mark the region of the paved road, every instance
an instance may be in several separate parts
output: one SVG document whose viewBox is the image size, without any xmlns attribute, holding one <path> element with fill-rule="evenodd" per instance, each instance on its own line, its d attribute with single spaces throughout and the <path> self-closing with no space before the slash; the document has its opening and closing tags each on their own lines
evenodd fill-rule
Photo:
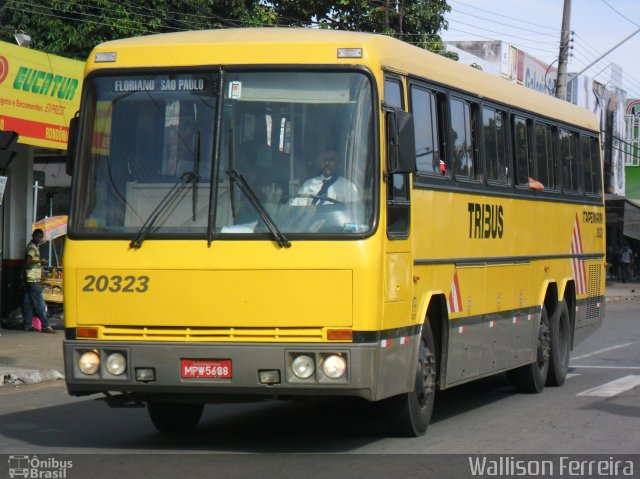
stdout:
<svg viewBox="0 0 640 479">
<path fill-rule="evenodd" d="M 139 449 L 162 449 L 188 451 L 251 452 L 272 452 L 457 453 L 544 453 L 563 452 L 616 453 L 640 451 L 640 400 L 638 396 L 640 372 L 640 331 L 637 314 L 640 301 L 608 303 L 608 318 L 600 330 L 576 348 L 572 355 L 570 376 L 563 388 L 548 388 L 538 395 L 518 394 L 499 376 L 442 392 L 437 399 L 433 421 L 425 437 L 411 440 L 387 438 L 376 407 L 354 401 L 330 401 L 294 404 L 280 402 L 239 405 L 207 405 L 202 422 L 193 437 L 172 438 L 156 434 L 149 422 L 144 409 L 113 410 L 97 400 L 68 397 L 61 382 L 29 386 L 0 388 L 0 453 L 18 450 L 33 452 L 43 447 L 52 452 L 74 453 L 80 448 L 88 452 L 135 451 Z M 595 389 L 606 385 L 608 389 Z"/>
<path fill-rule="evenodd" d="M 426 436 L 415 439 L 387 438 L 377 407 L 356 401 L 329 401 L 294 404 L 277 402 L 255 404 L 207 406 L 201 423 L 193 434 L 163 435 L 154 430 L 144 409 L 115 410 L 94 399 L 68 397 L 61 381 L 30 386 L 0 388 L 0 454 L 30 454 L 127 453 L 136 455 L 123 477 L 145 476 L 151 466 L 140 455 L 164 453 L 181 453 L 159 461 L 168 471 L 180 476 L 184 464 L 178 460 L 186 453 L 249 454 L 269 454 L 239 461 L 246 466 L 263 470 L 266 477 L 271 477 L 284 466 L 281 454 L 313 454 L 313 468 L 287 456 L 287 470 L 294 476 L 324 477 L 344 457 L 325 459 L 327 453 L 355 455 L 345 466 L 359 472 L 352 477 L 381 477 L 382 466 L 378 457 L 387 457 L 384 467 L 394 464 L 394 471 L 424 477 L 419 462 L 440 460 L 441 456 L 424 456 L 437 453 L 462 454 L 461 465 L 469 454 L 631 454 L 640 451 L 640 332 L 638 314 L 640 301 L 608 303 L 607 320 L 600 330 L 576 348 L 572 355 L 570 375 L 563 388 L 547 388 L 539 395 L 518 394 L 499 376 L 439 393 L 432 423 Z M 233 473 L 239 460 L 225 458 L 220 463 L 225 473 L 221 477 L 242 477 Z M 419 454 L 400 461 L 397 454 Z M 360 454 L 375 455 L 376 459 L 362 460 Z M 101 456 L 97 463 L 112 465 Z"/>
</svg>

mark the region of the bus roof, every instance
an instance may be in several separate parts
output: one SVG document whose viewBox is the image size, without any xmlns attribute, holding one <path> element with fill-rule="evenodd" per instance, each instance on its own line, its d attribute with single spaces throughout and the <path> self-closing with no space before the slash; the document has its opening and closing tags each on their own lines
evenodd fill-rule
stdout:
<svg viewBox="0 0 640 479">
<path fill-rule="evenodd" d="M 87 73 L 99 68 L 130 68 L 207 65 L 338 65 L 366 65 L 378 76 L 381 68 L 425 79 L 504 104 L 521 108 L 548 117 L 596 131 L 599 125 L 595 115 L 585 109 L 524 87 L 504 79 L 386 36 L 368 33 L 313 29 L 287 28 L 240 28 L 181 32 L 151 35 L 111 41 L 98 45 L 91 54 L 86 67 Z M 337 48 L 362 48 L 362 58 L 337 58 Z M 95 54 L 99 52 L 117 52 L 117 60 L 112 63 L 95 63 Z"/>
</svg>

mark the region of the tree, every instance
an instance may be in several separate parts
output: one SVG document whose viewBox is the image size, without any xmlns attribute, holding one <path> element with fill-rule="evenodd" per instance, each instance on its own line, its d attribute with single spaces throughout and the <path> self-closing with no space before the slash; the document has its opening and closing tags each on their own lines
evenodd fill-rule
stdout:
<svg viewBox="0 0 640 479">
<path fill-rule="evenodd" d="M 372 32 L 390 35 L 429 50 L 457 59 L 457 55 L 443 53 L 443 44 L 438 32 L 449 27 L 443 15 L 451 9 L 446 0 L 275 0 L 270 3 L 276 11 L 279 25 L 311 26 L 317 25 L 323 28 Z"/>
<path fill-rule="evenodd" d="M 28 0 L 8 0 L 0 9 L 0 39 L 13 42 L 13 31 L 24 31 L 30 34 L 33 40 L 32 47 L 42 51 L 84 61 L 93 47 L 98 43 L 120 38 L 164 32 L 272 24 L 275 20 L 274 11 L 257 0 L 140 0 L 123 2 L 114 0 L 44 0 L 38 5 Z"/>
<path fill-rule="evenodd" d="M 0 11 L 0 39 L 12 41 L 13 32 L 23 30 L 33 37 L 32 48 L 84 61 L 95 44 L 114 39 L 155 33 L 230 27 L 267 26 L 271 25 L 309 27 L 373 32 L 391 35 L 424 48 L 441 53 L 443 46 L 438 32 L 448 26 L 443 14 L 451 9 L 445 0 L 186 0 L 42 0 L 38 6 L 31 0 L 6 0 Z"/>
</svg>

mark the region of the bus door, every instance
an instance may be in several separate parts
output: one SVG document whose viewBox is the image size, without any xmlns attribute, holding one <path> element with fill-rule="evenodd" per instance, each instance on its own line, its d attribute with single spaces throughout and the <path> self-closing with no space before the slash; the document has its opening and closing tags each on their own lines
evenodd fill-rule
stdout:
<svg viewBox="0 0 640 479">
<path fill-rule="evenodd" d="M 386 200 L 384 207 L 386 211 L 386 233 L 384 267 L 384 295 L 379 382 L 382 390 L 378 393 L 395 393 L 412 388 L 411 378 L 398 374 L 397 371 L 406 370 L 415 348 L 410 347 L 409 335 L 409 326 L 413 323 L 412 312 L 412 283 L 413 266 L 410 235 L 410 221 L 411 199 L 410 173 L 415 162 L 415 145 L 413 133 L 413 125 L 410 115 L 403 110 L 402 82 L 398 78 L 388 77 L 385 81 L 385 123 L 386 163 L 383 196 Z"/>
</svg>

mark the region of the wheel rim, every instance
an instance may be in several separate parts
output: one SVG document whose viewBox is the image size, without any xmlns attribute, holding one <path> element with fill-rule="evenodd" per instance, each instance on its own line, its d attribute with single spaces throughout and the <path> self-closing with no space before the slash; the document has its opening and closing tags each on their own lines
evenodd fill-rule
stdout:
<svg viewBox="0 0 640 479">
<path fill-rule="evenodd" d="M 422 406 L 427 405 L 435 392 L 435 356 L 429 349 L 424 340 L 421 340 L 420 345 L 418 361 L 418 365 L 416 373 L 416 392 L 418 403 Z"/>
<path fill-rule="evenodd" d="M 537 349 L 538 366 L 541 371 L 545 367 L 549 360 L 550 354 L 550 332 L 548 324 L 544 320 L 541 315 Z"/>
</svg>

